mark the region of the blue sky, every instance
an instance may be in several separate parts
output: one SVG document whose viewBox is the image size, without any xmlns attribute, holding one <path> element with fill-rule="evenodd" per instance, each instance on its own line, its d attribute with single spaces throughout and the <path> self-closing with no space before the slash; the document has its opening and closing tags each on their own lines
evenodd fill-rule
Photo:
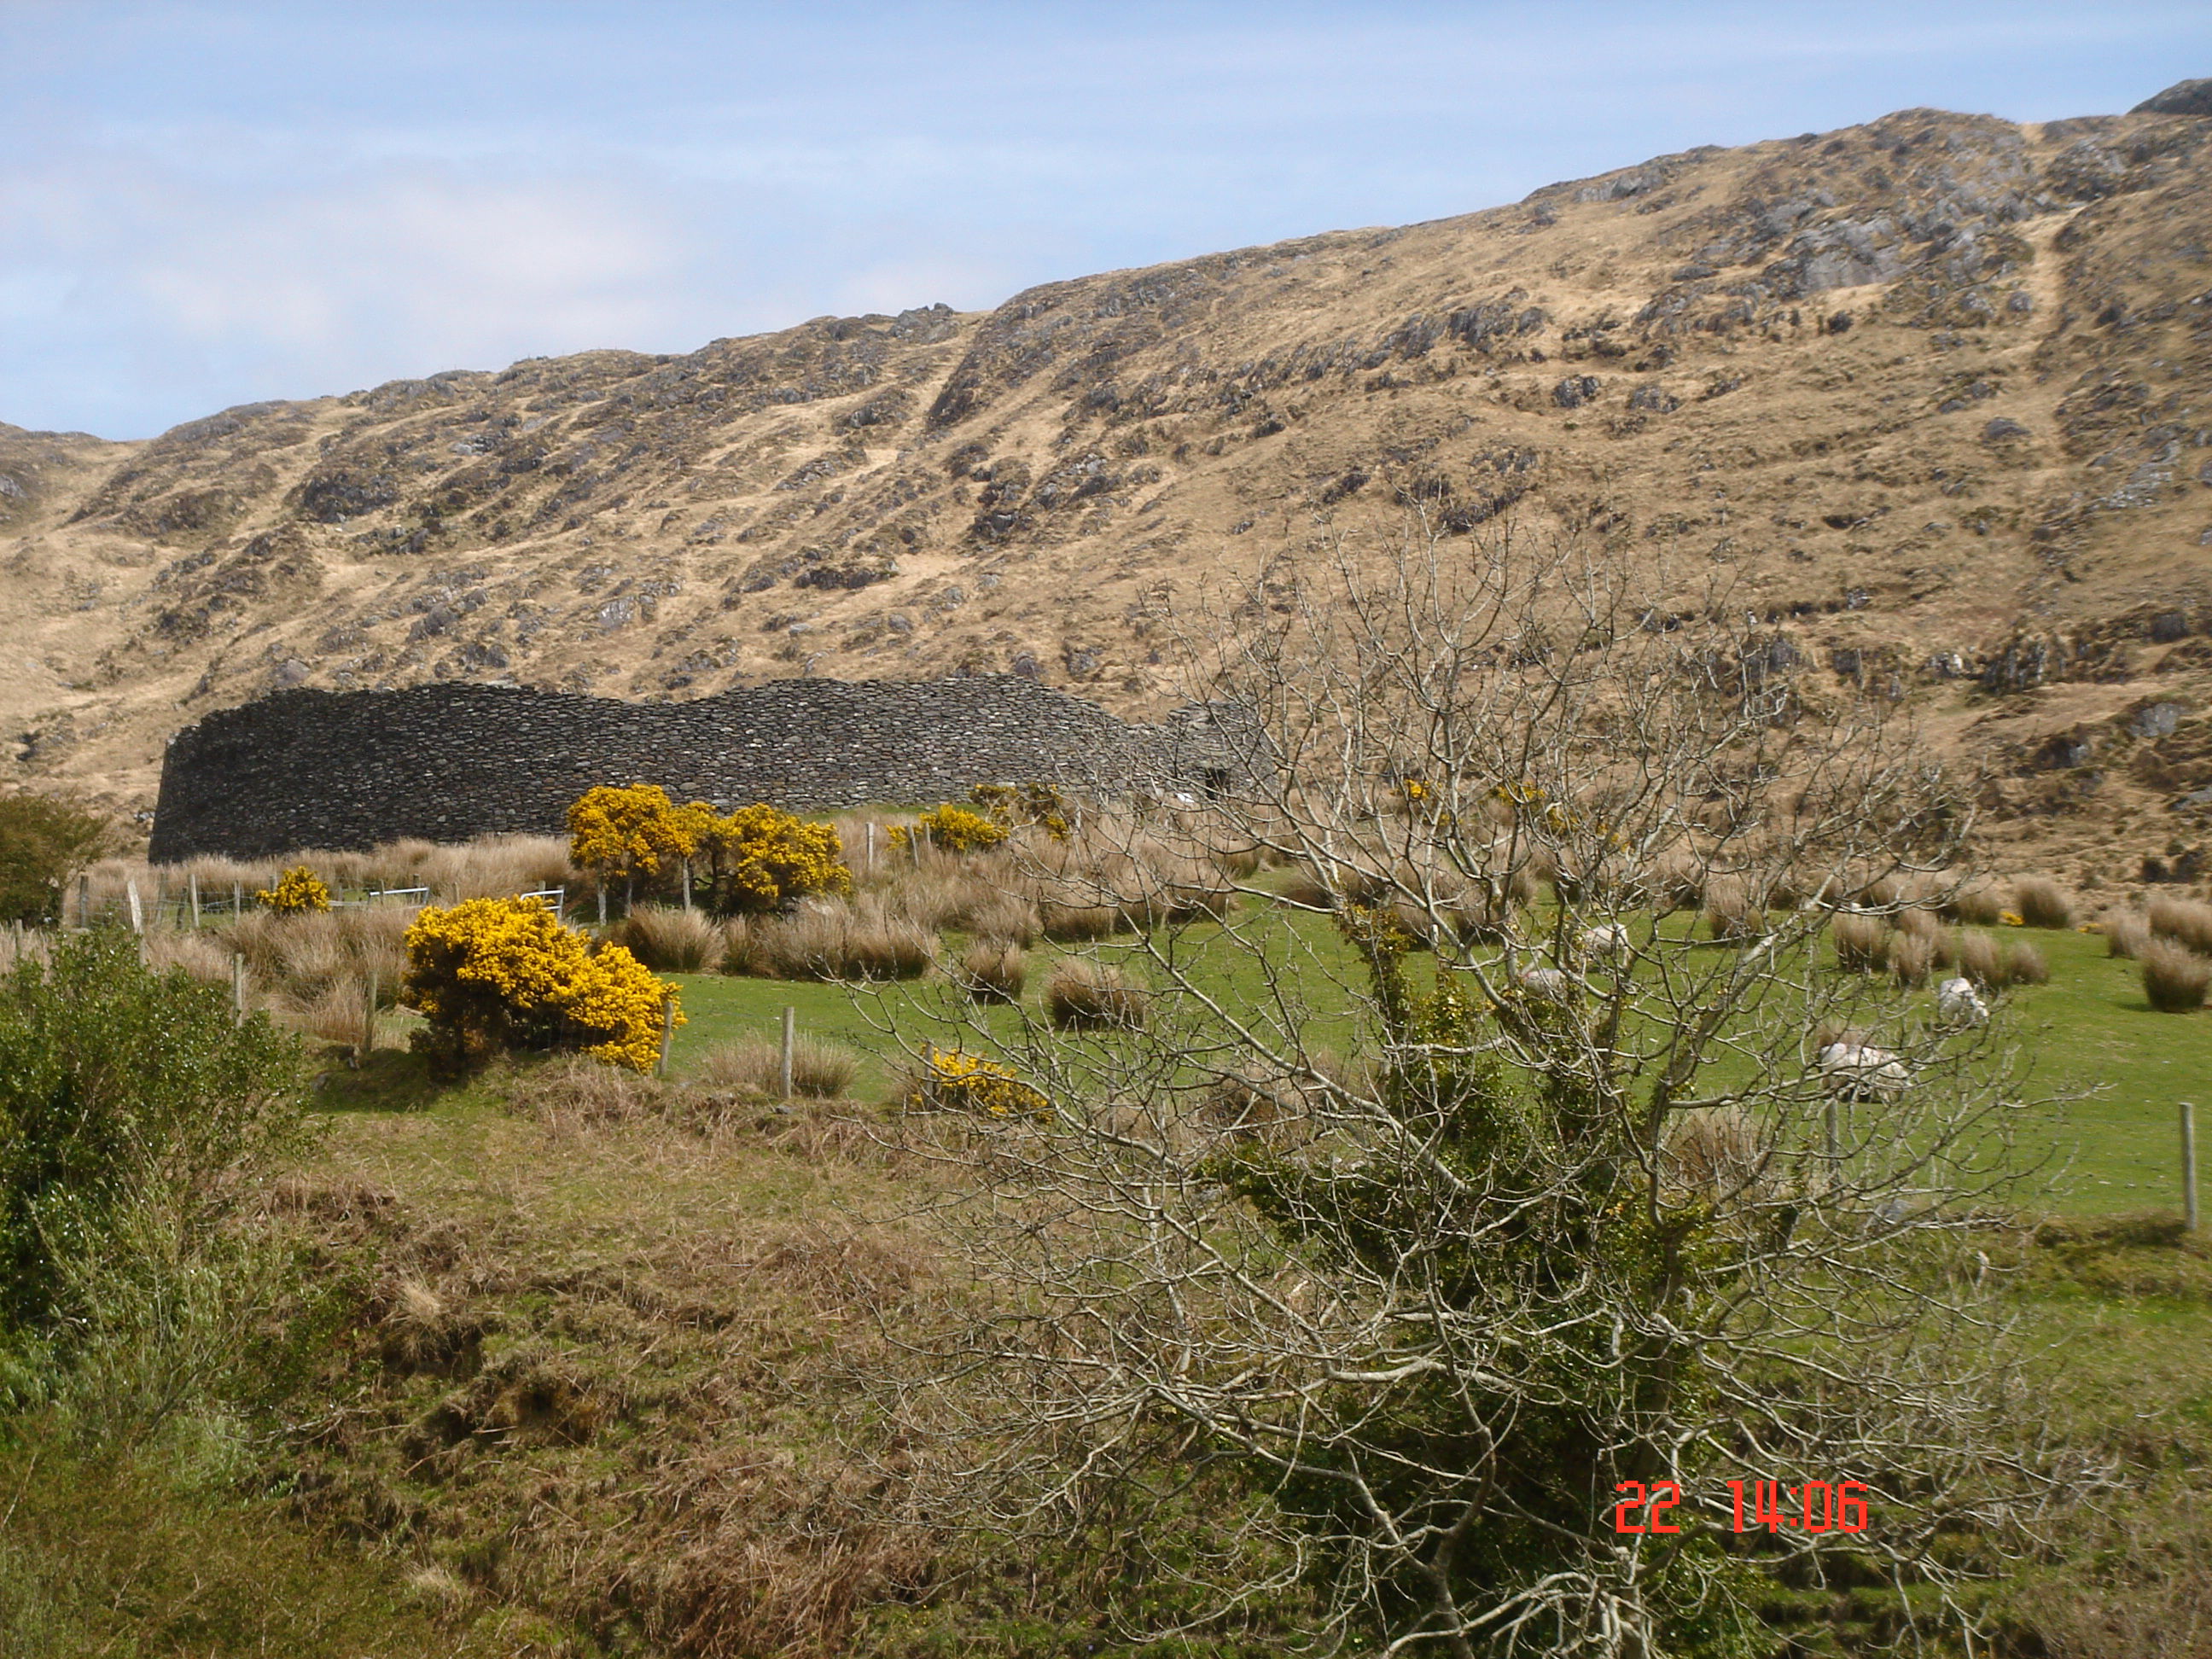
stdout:
<svg viewBox="0 0 2212 1659">
<path fill-rule="evenodd" d="M 1443 217 L 1674 149 L 1832 128 L 1919 104 L 2033 119 L 2122 110 L 2177 79 L 2212 74 L 2212 4 L 2026 1 L 1821 3 L 1272 3 L 778 4 L 366 0 L 343 4 L 0 1 L 0 422 L 136 438 L 239 401 L 344 392 L 389 379 L 606 345 L 665 352 L 818 316 L 944 301 L 982 307 L 1037 282 L 1339 228 Z"/>
</svg>

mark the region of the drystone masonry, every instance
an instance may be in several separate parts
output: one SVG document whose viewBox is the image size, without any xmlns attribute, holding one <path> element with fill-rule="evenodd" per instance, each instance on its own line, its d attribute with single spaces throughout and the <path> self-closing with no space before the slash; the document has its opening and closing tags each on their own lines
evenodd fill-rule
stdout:
<svg viewBox="0 0 2212 1659">
<path fill-rule="evenodd" d="M 562 833 L 567 805 L 594 784 L 647 782 L 724 807 L 762 799 L 799 811 L 960 798 L 975 782 L 1049 781 L 1092 792 L 1201 788 L 1225 775 L 1215 709 L 1194 705 L 1156 726 L 1131 726 L 1097 706 L 1011 674 L 912 683 L 794 679 L 733 690 L 697 701 L 647 704 L 478 684 L 434 684 L 388 691 L 286 690 L 211 715 L 172 738 L 166 755 L 149 850 L 158 863 L 206 854 L 257 858 L 301 848 L 362 848 L 403 836 L 451 842 L 497 832 Z"/>
</svg>

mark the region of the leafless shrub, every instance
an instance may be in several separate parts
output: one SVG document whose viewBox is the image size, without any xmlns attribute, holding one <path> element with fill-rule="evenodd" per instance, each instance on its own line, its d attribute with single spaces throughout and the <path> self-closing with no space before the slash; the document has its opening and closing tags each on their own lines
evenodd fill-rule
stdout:
<svg viewBox="0 0 2212 1659">
<path fill-rule="evenodd" d="M 1029 959 L 1022 947 L 1009 941 L 984 939 L 971 946 L 961 960 L 961 974 L 971 994 L 978 1002 L 1018 1003 L 1026 982 Z"/>
<path fill-rule="evenodd" d="M 2045 878 L 2029 878 L 2016 883 L 2014 890 L 2014 909 L 2027 926 L 2053 930 L 2072 927 L 2073 918 L 2072 902 L 2055 884 Z"/>
<path fill-rule="evenodd" d="M 2139 952 L 2144 994 L 2154 1010 L 2167 1012 L 2190 1012 L 2203 1007 L 2212 981 L 2212 963 L 2168 940 L 2157 938 L 2148 942 Z"/>
<path fill-rule="evenodd" d="M 2148 908 L 2148 919 L 2150 932 L 2156 936 L 2171 940 L 2201 955 L 2212 956 L 2212 906 L 2198 902 L 2162 898 L 2153 901 Z"/>
<path fill-rule="evenodd" d="M 1278 927 L 1161 927 L 1127 947 L 1157 993 L 1141 1035 L 1092 1043 L 964 1011 L 978 1037 L 1039 1090 L 1041 1123 L 980 1129 L 972 1114 L 914 1114 L 914 1155 L 944 1158 L 989 1196 L 942 1224 L 1011 1315 L 947 1327 L 933 1389 L 901 1425 L 959 1448 L 994 1525 L 1049 1525 L 1082 1481 L 1138 1503 L 1199 1442 L 1269 1480 L 1326 1483 L 1350 1500 L 1254 1520 L 1285 1561 L 1330 1561 L 1330 1595 L 1306 1630 L 1319 1646 L 1626 1656 L 1655 1650 L 1670 1619 L 1716 1606 L 1712 1583 L 1677 1584 L 1599 1516 L 1564 1526 L 1632 1465 L 1717 1487 L 1784 1443 L 1796 1462 L 1844 1462 L 1886 1495 L 1877 1571 L 1919 1583 L 1945 1577 L 1957 1523 L 2020 1538 L 2051 1495 L 2097 1471 L 2003 1414 L 2014 1373 L 1955 1221 L 2005 1202 L 2002 1169 L 1984 1181 L 1941 1149 L 2009 1132 L 2008 1082 L 1975 1070 L 1984 1040 L 1924 1019 L 1894 981 L 1834 975 L 1818 941 L 1834 909 L 1772 907 L 1772 895 L 1956 860 L 1961 801 L 1875 700 L 1796 720 L 1770 649 L 1716 602 L 1690 627 L 1616 560 L 1413 531 L 1399 546 L 1323 548 L 1194 631 L 1203 696 L 1252 713 L 1247 763 L 1209 805 L 1219 844 L 1265 843 L 1299 876 L 1287 892 L 1333 909 L 1350 868 L 1376 884 L 1369 909 L 1433 908 L 1447 869 L 1479 891 L 1497 939 L 1435 937 L 1436 962 L 1411 966 L 1397 928 L 1351 929 L 1355 969 L 1324 963 L 1326 1004 Z M 1650 920 L 1663 853 L 1738 880 L 1723 916 L 1766 912 L 1766 940 L 1738 949 Z M 1376 1069 L 1354 1089 L 1289 1093 L 1349 993 Z M 1681 1245 L 1665 1278 L 1612 1272 L 1602 1239 L 1653 1219 Z M 1583 988 L 1544 953 L 1603 925 L 1638 941 Z M 1430 778 L 1510 809 L 1397 813 L 1409 752 Z M 1826 1066 L 1801 1050 L 1805 1028 L 1852 1014 L 1876 1036 Z M 1864 966 L 1932 945 L 1872 915 Z M 1551 876 L 1565 908 L 1510 914 L 1521 875 Z M 1224 975 L 1242 966 L 1259 1006 L 1222 1009 Z M 1566 996 L 1522 994 L 1529 972 L 1570 981 Z M 1226 1606 L 1249 1605 L 1249 1577 L 1218 1584 Z"/>
<path fill-rule="evenodd" d="M 632 909 L 610 933 L 611 941 L 623 945 L 647 967 L 660 972 L 712 973 L 721 959 L 725 938 L 712 921 L 695 911 L 656 905 L 641 905 Z"/>
<path fill-rule="evenodd" d="M 1137 1029 L 1145 1024 L 1145 1003 L 1142 993 L 1119 969 L 1081 957 L 1068 957 L 1057 963 L 1047 982 L 1044 995 L 1047 1010 L 1054 1025 L 1064 1030 L 1112 1028 Z"/>
</svg>

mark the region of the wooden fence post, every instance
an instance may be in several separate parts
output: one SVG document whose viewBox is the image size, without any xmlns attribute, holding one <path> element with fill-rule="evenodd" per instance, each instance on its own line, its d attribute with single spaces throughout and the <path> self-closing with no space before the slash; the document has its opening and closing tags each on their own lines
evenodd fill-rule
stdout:
<svg viewBox="0 0 2212 1659">
<path fill-rule="evenodd" d="M 687 857 L 682 861 L 681 869 L 682 906 L 688 914 L 693 908 L 691 890 L 691 865 Z"/>
<path fill-rule="evenodd" d="M 141 898 L 135 878 L 130 878 L 125 882 L 126 896 L 131 925 L 134 933 L 143 935 L 144 931 L 143 913 Z"/>
<path fill-rule="evenodd" d="M 240 883 L 234 880 L 232 914 L 234 920 L 243 916 L 242 886 Z"/>
<path fill-rule="evenodd" d="M 666 1074 L 676 1000 L 672 994 L 664 997 L 662 1010 L 663 1018 L 655 1072 L 656 1077 L 665 1078 Z"/>
<path fill-rule="evenodd" d="M 191 926 L 196 930 L 200 927 L 202 920 L 200 899 L 197 872 L 188 874 L 188 890 Z"/>
<path fill-rule="evenodd" d="M 242 1024 L 246 1018 L 247 994 L 246 959 L 242 954 L 234 952 L 233 959 L 233 994 L 236 1022 Z"/>
<path fill-rule="evenodd" d="M 366 987 L 366 1004 L 362 1041 L 357 1064 L 365 1064 L 375 1044 L 379 1000 L 380 974 L 373 968 L 368 975 Z"/>
<path fill-rule="evenodd" d="M 781 1079 L 782 1097 L 788 1100 L 794 1093 L 795 1006 L 785 1006 L 781 1013 Z"/>
<path fill-rule="evenodd" d="M 877 825 L 873 820 L 868 820 L 865 826 L 865 851 L 863 873 L 863 879 L 872 877 L 876 857 L 876 844 Z"/>
<path fill-rule="evenodd" d="M 88 929 L 90 926 L 90 884 L 88 874 L 80 874 L 78 884 L 79 914 L 79 927 L 82 929 Z"/>
<path fill-rule="evenodd" d="M 2184 1207 L 2186 1229 L 2191 1232 L 2197 1231 L 2200 1220 L 2195 1133 L 2192 1102 L 2179 1102 L 2179 1115 Z"/>
</svg>

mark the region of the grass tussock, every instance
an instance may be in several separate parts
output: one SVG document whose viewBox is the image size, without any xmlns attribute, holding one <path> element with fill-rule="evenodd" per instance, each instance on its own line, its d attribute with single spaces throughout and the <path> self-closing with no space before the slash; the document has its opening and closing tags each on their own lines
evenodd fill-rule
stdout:
<svg viewBox="0 0 2212 1659">
<path fill-rule="evenodd" d="M 218 949 L 244 955 L 253 987 L 303 1005 L 317 1000 L 341 980 L 377 981 L 380 1006 L 392 1006 L 405 967 L 404 936 L 414 918 L 414 911 L 399 906 L 367 906 L 340 910 L 287 915 L 258 911 L 211 933 Z"/>
<path fill-rule="evenodd" d="M 2192 901 L 2162 898 L 2154 901 L 2148 908 L 2148 925 L 2152 934 L 2179 945 L 2202 956 L 2212 957 L 2212 904 Z"/>
<path fill-rule="evenodd" d="M 510 1112 L 556 1127 L 604 1126 L 637 1121 L 661 1112 L 667 1091 L 665 1085 L 654 1079 L 580 1054 L 569 1054 L 514 1064 L 504 1091 Z"/>
<path fill-rule="evenodd" d="M 2006 982 L 2003 957 L 1993 937 L 1984 932 L 1960 930 L 1955 939 L 1952 953 L 1960 974 L 1984 988 L 1997 988 Z"/>
<path fill-rule="evenodd" d="M 960 966 L 962 981 L 976 1002 L 1009 1005 L 1019 1002 L 1026 983 L 1029 961 L 1024 948 L 1008 939 L 979 939 L 963 957 Z"/>
<path fill-rule="evenodd" d="M 1986 927 L 1999 925 L 2005 909 L 2004 896 L 1998 888 L 1983 882 L 1960 887 L 1941 908 L 1943 915 L 1953 921 L 1973 926 Z"/>
<path fill-rule="evenodd" d="M 1140 1029 L 1146 1022 L 1145 994 L 1120 969 L 1081 957 L 1069 957 L 1056 965 L 1043 992 L 1047 1011 L 1054 1025 L 1061 1030 Z"/>
<path fill-rule="evenodd" d="M 2153 937 L 2147 916 L 2136 912 L 2112 912 L 2101 920 L 2108 957 L 2124 959 L 2138 958 Z"/>
<path fill-rule="evenodd" d="M 775 1097 L 783 1095 L 781 1043 L 762 1038 L 720 1043 L 706 1051 L 691 1079 L 703 1088 L 752 1097 Z M 848 1098 L 860 1072 L 860 1057 L 843 1047 L 803 1034 L 793 1043 L 791 1091 L 797 1096 L 822 1099 Z"/>
<path fill-rule="evenodd" d="M 1890 972 L 1901 985 L 1917 988 L 1926 984 L 1936 968 L 1936 946 L 1934 941 L 1925 936 L 1899 932 L 1890 936 L 1888 963 Z"/>
<path fill-rule="evenodd" d="M 1021 949 L 1033 945 L 1042 932 L 1043 923 L 1036 903 L 1020 893 L 1006 892 L 996 894 L 991 902 L 976 908 L 968 919 L 968 930 L 978 942 L 988 941 Z"/>
<path fill-rule="evenodd" d="M 788 916 L 734 919 L 724 925 L 723 971 L 732 974 L 795 981 L 877 981 L 916 978 L 927 971 L 935 958 L 936 936 L 911 921 L 887 913 L 877 896 L 870 894 L 854 902 L 809 901 Z"/>
<path fill-rule="evenodd" d="M 713 921 L 698 913 L 672 907 L 639 905 L 610 931 L 610 941 L 625 946 L 648 968 L 659 972 L 707 973 L 720 965 L 725 945 L 724 935 Z"/>
<path fill-rule="evenodd" d="M 2186 1014 L 2203 1007 L 2212 984 L 2212 963 L 2167 939 L 2155 939 L 2145 944 L 2139 954 L 2142 987 L 2147 1000 L 2156 1012 Z"/>
<path fill-rule="evenodd" d="M 2016 940 L 2003 951 L 2001 962 L 2002 983 L 2014 986 L 2038 986 L 2046 984 L 2050 978 L 2050 969 L 2042 951 L 2032 943 Z"/>
<path fill-rule="evenodd" d="M 1893 935 L 1879 917 L 1848 913 L 1837 915 L 1831 924 L 1830 933 L 1840 971 L 1871 975 L 1882 971 L 1887 965 Z"/>
<path fill-rule="evenodd" d="M 2063 929 L 2073 926 L 2074 910 L 2070 899 L 2054 883 L 2044 878 L 2027 878 L 2016 883 L 2013 890 L 2013 908 L 2027 927 L 2048 929 Z"/>
</svg>

